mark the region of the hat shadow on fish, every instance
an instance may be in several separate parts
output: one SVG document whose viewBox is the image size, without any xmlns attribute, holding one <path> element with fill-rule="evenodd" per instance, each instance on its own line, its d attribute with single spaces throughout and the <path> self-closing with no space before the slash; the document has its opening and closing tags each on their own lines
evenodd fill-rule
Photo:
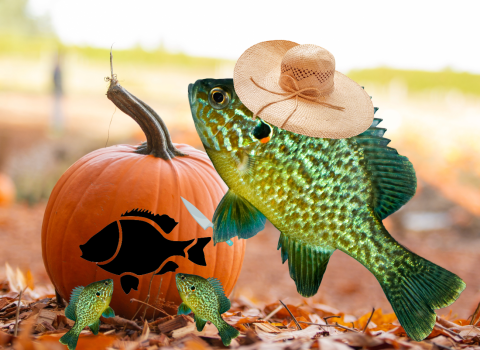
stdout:
<svg viewBox="0 0 480 350">
<path fill-rule="evenodd" d="M 151 273 L 163 266 L 155 275 L 162 275 L 168 272 L 175 272 L 179 266 L 173 261 L 164 262 L 174 256 L 186 257 L 187 252 L 189 261 L 201 266 L 206 266 L 206 261 L 204 251 L 205 246 L 211 241 L 211 237 L 202 237 L 197 239 L 196 243 L 192 245 L 195 239 L 184 241 L 169 240 L 162 235 L 161 231 L 169 234 L 179 224 L 174 219 L 167 215 L 154 214 L 146 210 L 134 209 L 121 215 L 122 218 L 111 223 L 93 236 L 84 244 L 79 246 L 82 252 L 81 258 L 91 262 L 95 262 L 101 269 L 116 275 L 122 275 L 120 280 L 123 291 L 127 294 L 133 289 L 138 290 L 139 280 L 137 276 Z"/>
</svg>

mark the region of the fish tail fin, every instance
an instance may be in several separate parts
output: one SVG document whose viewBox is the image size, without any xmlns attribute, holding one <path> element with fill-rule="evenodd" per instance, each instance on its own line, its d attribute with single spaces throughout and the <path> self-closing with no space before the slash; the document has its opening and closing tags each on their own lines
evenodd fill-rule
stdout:
<svg viewBox="0 0 480 350">
<path fill-rule="evenodd" d="M 235 338 L 239 335 L 239 331 L 237 329 L 230 325 L 222 319 L 217 328 L 222 341 L 225 346 L 229 346 L 231 342 L 231 340 Z"/>
<path fill-rule="evenodd" d="M 60 343 L 67 345 L 67 346 L 69 350 L 75 350 L 80 333 L 81 329 L 80 331 L 77 330 L 75 326 L 59 339 Z"/>
<path fill-rule="evenodd" d="M 453 273 L 427 260 L 404 248 L 404 259 L 394 259 L 392 268 L 386 269 L 385 275 L 378 279 L 400 323 L 409 337 L 416 341 L 420 341 L 426 338 L 432 331 L 436 321 L 435 309 L 446 307 L 453 303 L 459 296 L 466 286 L 463 280 Z"/>
</svg>

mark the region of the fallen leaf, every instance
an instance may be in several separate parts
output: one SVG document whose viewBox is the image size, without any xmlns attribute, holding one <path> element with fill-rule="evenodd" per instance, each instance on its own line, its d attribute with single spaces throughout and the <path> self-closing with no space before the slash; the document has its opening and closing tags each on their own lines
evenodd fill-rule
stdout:
<svg viewBox="0 0 480 350">
<path fill-rule="evenodd" d="M 105 335 L 101 333 L 97 335 L 90 334 L 88 335 L 84 334 L 80 334 L 77 345 L 76 350 L 103 350 L 111 346 L 118 337 L 113 335 Z M 62 349 L 67 349 L 67 346 L 59 343 L 59 339 L 65 334 L 57 334 L 43 335 L 38 338 L 39 343 L 56 343 L 60 344 Z"/>
</svg>

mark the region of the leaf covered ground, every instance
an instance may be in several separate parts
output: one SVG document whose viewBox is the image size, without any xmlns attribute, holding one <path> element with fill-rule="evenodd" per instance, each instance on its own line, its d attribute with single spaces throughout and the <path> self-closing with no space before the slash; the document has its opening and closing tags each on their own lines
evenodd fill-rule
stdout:
<svg viewBox="0 0 480 350">
<path fill-rule="evenodd" d="M 470 324 L 479 322 L 478 310 L 469 320 L 452 318 L 448 315 L 437 318 L 437 323 L 431 335 L 422 342 L 410 341 L 394 314 L 383 313 L 381 309 L 374 310 L 358 318 L 326 305 L 306 299 L 297 304 L 277 302 L 262 306 L 240 295 L 232 301 L 232 308 L 222 316 L 226 321 L 240 331 L 240 336 L 232 341 L 231 348 L 255 350 L 260 349 L 312 349 L 337 350 L 368 349 L 372 350 L 393 349 L 432 350 L 443 349 L 480 349 L 480 327 Z M 10 270 L 7 281 L 0 282 L 0 349 L 42 350 L 47 349 L 67 349 L 57 340 L 74 325 L 64 316 L 65 304 L 57 299 L 51 290 L 36 288 L 30 283 L 31 277 Z M 77 349 L 123 349 L 127 350 L 144 349 L 219 349 L 224 348 L 215 326 L 209 323 L 201 333 L 197 331 L 192 316 L 176 315 L 175 309 L 160 300 L 154 303 L 156 307 L 168 312 L 159 313 L 151 319 L 143 319 L 145 305 L 139 304 L 138 316 L 133 321 L 119 317 L 103 319 L 99 335 L 94 336 L 87 327 L 80 336 Z M 26 286 L 18 304 L 20 288 L 22 284 Z M 17 336 L 15 331 L 18 319 Z"/>
</svg>

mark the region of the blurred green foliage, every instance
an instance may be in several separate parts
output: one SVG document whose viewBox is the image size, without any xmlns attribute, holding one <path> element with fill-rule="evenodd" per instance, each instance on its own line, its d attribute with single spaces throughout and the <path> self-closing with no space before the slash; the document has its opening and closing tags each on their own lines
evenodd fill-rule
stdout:
<svg viewBox="0 0 480 350">
<path fill-rule="evenodd" d="M 53 33 L 48 16 L 38 17 L 33 16 L 29 13 L 28 6 L 28 0 L 0 0 L 0 33 L 9 34 L 11 35 L 32 37 L 33 36 L 52 35 Z"/>
<path fill-rule="evenodd" d="M 353 70 L 346 75 L 361 85 L 363 85 L 369 82 L 381 85 L 387 85 L 393 80 L 400 80 L 407 86 L 409 91 L 413 92 L 417 92 L 435 89 L 445 90 L 456 89 L 466 94 L 480 95 L 480 75 L 463 72 L 457 72 L 447 69 L 437 72 L 414 70 L 402 70 L 383 67 L 371 69 Z"/>
</svg>

